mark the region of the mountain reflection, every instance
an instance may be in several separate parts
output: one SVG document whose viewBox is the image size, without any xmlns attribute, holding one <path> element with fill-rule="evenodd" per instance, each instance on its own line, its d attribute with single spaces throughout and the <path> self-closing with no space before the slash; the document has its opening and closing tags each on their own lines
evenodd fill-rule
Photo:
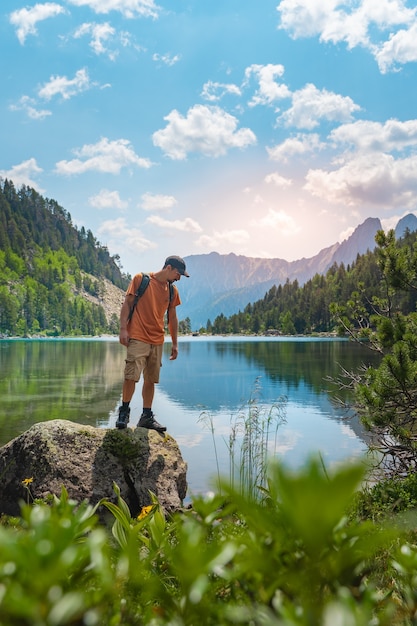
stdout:
<svg viewBox="0 0 417 626">
<path fill-rule="evenodd" d="M 302 339 L 284 340 L 243 340 L 222 339 L 202 340 L 198 339 L 181 340 L 179 357 L 174 366 L 170 363 L 164 366 L 161 377 L 161 388 L 179 403 L 216 409 L 220 406 L 233 406 L 249 400 L 257 380 L 261 386 L 262 399 L 268 402 L 276 400 L 282 395 L 296 396 L 298 401 L 320 403 L 320 396 L 324 393 L 326 402 L 330 401 L 328 393 L 337 391 L 326 380 L 327 376 L 337 378 L 341 372 L 341 366 L 347 370 L 354 370 L 362 363 L 377 364 L 379 357 L 365 347 L 343 340 L 306 340 Z M 165 345 L 165 358 L 170 351 L 170 345 Z"/>
</svg>

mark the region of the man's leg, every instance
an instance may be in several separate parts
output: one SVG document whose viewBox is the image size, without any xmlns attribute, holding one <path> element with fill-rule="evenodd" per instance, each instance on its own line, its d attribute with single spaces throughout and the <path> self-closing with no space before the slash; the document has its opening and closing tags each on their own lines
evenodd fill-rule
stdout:
<svg viewBox="0 0 417 626">
<path fill-rule="evenodd" d="M 130 409 L 129 405 L 135 391 L 136 381 L 140 379 L 141 372 L 145 364 L 146 357 L 150 347 L 138 341 L 133 340 L 129 344 L 125 364 L 124 379 L 122 393 L 122 404 L 119 408 L 119 413 L 115 428 L 122 429 L 126 428 L 130 418 Z"/>
<path fill-rule="evenodd" d="M 147 360 L 146 366 L 143 372 L 144 380 L 142 391 L 143 405 L 143 411 L 138 426 L 163 432 L 166 431 L 166 427 L 161 425 L 156 419 L 152 411 L 152 405 L 154 397 L 155 385 L 159 380 L 159 374 L 161 365 L 162 353 L 162 346 L 153 346 Z"/>
<path fill-rule="evenodd" d="M 143 405 L 144 408 L 151 409 L 153 401 L 155 389 L 155 383 L 148 380 L 144 380 L 143 385 L 142 391 Z"/>
<path fill-rule="evenodd" d="M 135 390 L 136 382 L 133 380 L 124 379 L 122 394 L 122 399 L 123 403 L 129 403 L 131 400 L 133 396 Z"/>
</svg>

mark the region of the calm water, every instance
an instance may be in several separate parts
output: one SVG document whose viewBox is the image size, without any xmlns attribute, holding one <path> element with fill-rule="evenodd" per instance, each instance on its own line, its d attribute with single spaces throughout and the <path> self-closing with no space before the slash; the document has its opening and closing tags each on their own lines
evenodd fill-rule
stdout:
<svg viewBox="0 0 417 626">
<path fill-rule="evenodd" d="M 179 444 L 184 458 L 188 464 L 189 494 L 208 491 L 217 472 L 216 457 L 211 430 L 199 419 L 203 414 L 209 417 L 213 425 L 220 472 L 228 477 L 229 456 L 227 445 L 231 426 L 239 414 L 248 414 L 248 401 L 256 396 L 256 406 L 267 413 L 282 395 L 286 397 L 285 422 L 278 428 L 276 453 L 286 464 L 296 467 L 302 465 L 310 454 L 320 452 L 327 466 L 362 455 L 365 450 L 364 434 L 357 420 L 346 421 L 343 414 L 334 406 L 325 376 L 338 376 L 340 364 L 349 371 L 376 358 L 365 348 L 341 340 L 264 338 L 209 338 L 192 337 L 180 339 L 180 355 L 177 361 L 169 362 L 170 344 L 166 342 L 160 383 L 157 387 L 154 404 L 154 412 Z M 53 419 L 65 419 L 104 428 L 113 428 L 121 395 L 125 350 L 115 339 L 81 340 L 0 340 L 1 393 L 0 414 L 0 446 L 5 444 L 37 422 Z M 131 404 L 131 426 L 136 426 L 142 407 L 139 385 Z"/>
</svg>

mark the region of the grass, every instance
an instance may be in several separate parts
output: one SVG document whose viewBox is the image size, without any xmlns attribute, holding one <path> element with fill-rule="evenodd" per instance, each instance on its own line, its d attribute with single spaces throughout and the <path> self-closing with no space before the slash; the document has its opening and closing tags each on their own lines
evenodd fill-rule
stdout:
<svg viewBox="0 0 417 626">
<path fill-rule="evenodd" d="M 224 439 L 229 455 L 229 482 L 233 488 L 237 487 L 255 500 L 259 498 L 268 481 L 266 475 L 268 459 L 276 456 L 277 446 L 278 428 L 286 421 L 286 408 L 287 400 L 285 396 L 281 396 L 271 407 L 261 404 L 262 392 L 259 377 L 255 382 L 253 391 L 247 403 L 234 415 L 230 419 L 230 430 L 228 439 Z M 217 475 L 217 486 L 221 490 L 222 478 L 220 474 L 219 457 L 216 440 L 213 416 L 208 412 L 203 412 L 198 420 L 211 432 L 215 456 Z"/>
</svg>

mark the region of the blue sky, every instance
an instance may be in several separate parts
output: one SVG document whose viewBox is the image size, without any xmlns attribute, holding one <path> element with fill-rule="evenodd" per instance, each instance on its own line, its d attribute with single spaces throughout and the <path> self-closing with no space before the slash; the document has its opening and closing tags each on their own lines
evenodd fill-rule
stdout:
<svg viewBox="0 0 417 626">
<path fill-rule="evenodd" d="M 36 188 L 43 196 L 54 199 L 70 213 L 75 226 L 88 228 L 112 254 L 118 254 L 125 272 L 159 269 L 168 254 L 234 253 L 252 257 L 281 258 L 289 261 L 314 256 L 322 249 L 346 238 L 366 217 L 379 217 L 387 229 L 406 213 L 417 211 L 417 3 L 396 0 L 160 0 L 69 0 L 24 3 L 18 0 L 2 0 L 0 12 L 0 63 L 3 87 L 0 93 L 0 176 Z"/>
</svg>

